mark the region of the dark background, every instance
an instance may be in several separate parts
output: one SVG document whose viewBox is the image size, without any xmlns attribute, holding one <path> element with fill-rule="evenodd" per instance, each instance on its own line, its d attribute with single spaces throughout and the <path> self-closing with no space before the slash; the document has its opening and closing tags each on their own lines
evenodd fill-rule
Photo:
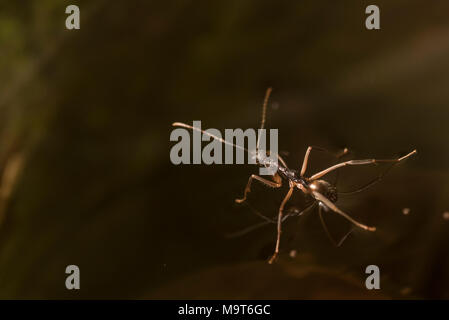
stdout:
<svg viewBox="0 0 449 320">
<path fill-rule="evenodd" d="M 449 221 L 443 218 L 443 212 L 449 210 L 448 194 L 449 46 L 449 2 L 416 0 L 374 1 L 237 1 L 23 1 L 0 1 L 0 167 L 2 171 L 0 199 L 0 298 L 423 298 L 449 298 Z M 353 158 L 392 158 L 418 148 L 418 155 L 393 169 L 382 182 L 364 193 L 338 201 L 338 205 L 355 218 L 379 229 L 373 233 L 356 230 L 339 249 L 331 246 L 315 212 L 287 221 L 278 264 L 267 266 L 266 259 L 274 249 L 275 225 L 230 240 L 224 235 L 259 222 L 249 207 L 236 205 L 233 200 L 241 195 L 249 175 L 258 171 L 252 166 L 189 165 L 175 166 L 169 160 L 171 122 L 201 120 L 204 128 L 257 128 L 265 88 L 273 86 L 268 112 L 268 127 L 279 128 L 279 149 L 288 152 L 286 159 L 290 167 L 299 168 L 307 145 L 317 145 L 336 151 L 349 146 Z M 286 189 L 271 190 L 255 183 L 248 202 L 267 216 L 274 216 Z M 343 168 L 338 184 L 339 190 L 351 190 L 376 176 L 378 168 Z M 365 27 L 365 7 L 371 3 L 381 7 L 381 31 L 368 31 Z M 381 290 L 370 292 L 364 288 L 366 265 L 379 265 L 381 273 Z M 69 291 L 64 286 L 66 265 L 77 264 L 81 271 L 81 291 Z M 77 3 L 81 10 L 81 30 L 65 30 L 65 6 Z M 325 218 L 336 239 L 350 227 L 344 219 L 329 213 Z M 309 172 L 316 172 L 334 163 L 332 157 L 313 152 Z M 304 198 L 298 191 L 288 207 L 303 208 Z M 297 250 L 296 259 L 289 256 L 290 250 Z M 408 215 L 402 214 L 402 208 L 411 208 Z"/>
</svg>

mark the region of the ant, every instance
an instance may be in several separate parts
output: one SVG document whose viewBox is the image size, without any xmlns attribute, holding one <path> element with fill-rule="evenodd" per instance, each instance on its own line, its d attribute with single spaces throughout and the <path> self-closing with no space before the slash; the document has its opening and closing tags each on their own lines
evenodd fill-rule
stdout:
<svg viewBox="0 0 449 320">
<path fill-rule="evenodd" d="M 270 265 L 276 260 L 279 254 L 280 242 L 282 230 L 282 223 L 290 214 L 284 216 L 284 208 L 291 197 L 295 189 L 298 189 L 306 195 L 310 196 L 314 199 L 313 206 L 318 202 L 320 216 L 322 223 L 321 209 L 330 210 L 342 216 L 349 221 L 355 226 L 368 231 L 374 232 L 377 228 L 368 226 L 357 221 L 344 212 L 335 205 L 338 199 L 337 187 L 322 178 L 332 172 L 345 166 L 376 165 L 380 163 L 390 163 L 393 165 L 397 164 L 417 153 L 416 149 L 402 157 L 395 159 L 382 160 L 376 159 L 352 160 L 341 162 L 308 177 L 305 174 L 307 169 L 310 152 L 314 149 L 324 151 L 325 149 L 309 146 L 306 151 L 302 166 L 300 171 L 288 168 L 287 164 L 280 155 L 276 155 L 280 164 L 276 164 L 276 169 L 270 180 L 254 174 L 249 177 L 242 199 L 235 199 L 235 203 L 242 203 L 246 201 L 248 194 L 251 190 L 252 181 L 255 180 L 269 187 L 276 188 L 281 188 L 284 179 L 288 182 L 289 189 L 282 201 L 279 208 L 277 218 L 277 235 L 274 253 L 268 261 Z M 201 132 L 223 143 L 235 146 L 242 149 L 242 147 L 229 142 L 202 130 L 183 123 L 176 122 L 171 125 L 187 128 Z M 263 156 L 263 153 L 258 152 L 259 143 L 259 139 L 257 139 L 256 162 L 259 166 L 272 167 L 274 162 Z M 260 129 L 264 129 L 266 118 L 266 111 L 268 102 L 272 89 L 268 88 L 266 92 L 263 104 Z M 377 178 L 358 190 L 351 192 L 354 193 L 364 190 L 382 179 L 385 172 Z M 346 147 L 337 159 L 349 152 Z"/>
</svg>

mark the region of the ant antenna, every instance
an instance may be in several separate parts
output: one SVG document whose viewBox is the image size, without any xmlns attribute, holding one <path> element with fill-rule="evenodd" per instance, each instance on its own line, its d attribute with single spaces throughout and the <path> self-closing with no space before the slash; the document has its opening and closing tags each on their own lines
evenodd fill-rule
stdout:
<svg viewBox="0 0 449 320">
<path fill-rule="evenodd" d="M 266 92 L 264 100 L 263 107 L 261 123 L 260 129 L 264 129 L 266 118 L 266 112 L 268 101 L 272 91 L 272 89 L 273 88 L 269 87 Z"/>
<path fill-rule="evenodd" d="M 200 128 L 195 127 L 179 122 L 175 122 L 171 124 L 173 125 L 171 126 L 177 127 L 181 127 L 191 129 L 195 131 L 200 132 L 208 136 L 221 142 L 222 143 L 238 148 L 247 152 L 249 151 L 245 148 L 238 145 L 234 144 L 230 142 L 203 130 L 199 129 Z"/>
<path fill-rule="evenodd" d="M 268 88 L 267 88 L 263 104 L 262 115 L 260 129 L 264 129 L 266 120 L 266 111 L 268 103 L 272 90 L 272 88 L 270 87 Z M 257 151 L 256 149 L 257 153 L 259 149 L 259 141 L 260 136 L 259 135 L 257 142 Z"/>
</svg>

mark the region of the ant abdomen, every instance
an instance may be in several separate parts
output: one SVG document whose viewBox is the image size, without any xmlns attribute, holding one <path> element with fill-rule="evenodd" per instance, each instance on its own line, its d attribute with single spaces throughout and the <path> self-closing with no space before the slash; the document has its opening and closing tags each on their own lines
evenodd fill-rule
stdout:
<svg viewBox="0 0 449 320">
<path fill-rule="evenodd" d="M 309 184 L 311 189 L 318 192 L 323 195 L 327 198 L 334 203 L 337 202 L 338 198 L 337 188 L 328 182 L 324 180 L 316 180 Z"/>
</svg>

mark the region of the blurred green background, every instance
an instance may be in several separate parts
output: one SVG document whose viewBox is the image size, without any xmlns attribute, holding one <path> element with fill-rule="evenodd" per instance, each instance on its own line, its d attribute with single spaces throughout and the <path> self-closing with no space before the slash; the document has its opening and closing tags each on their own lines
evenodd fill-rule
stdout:
<svg viewBox="0 0 449 320">
<path fill-rule="evenodd" d="M 0 4 L 0 298 L 371 298 L 449 298 L 449 222 L 442 213 L 449 210 L 449 153 L 447 141 L 449 134 L 449 2 L 443 0 L 309 1 L 137 1 L 2 0 Z M 418 148 L 418 155 L 392 170 L 382 183 L 359 195 L 340 199 L 339 206 L 358 220 L 377 227 L 377 233 L 354 231 L 340 248 L 333 247 L 326 237 L 315 212 L 286 221 L 279 262 L 271 267 L 265 261 L 274 248 L 275 226 L 269 226 L 237 238 L 229 239 L 225 235 L 258 222 L 248 206 L 237 206 L 233 200 L 241 195 L 249 175 L 257 172 L 256 166 L 173 166 L 169 160 L 171 122 L 201 120 L 204 128 L 254 128 L 259 124 L 262 99 L 268 85 L 274 89 L 268 112 L 268 126 L 279 129 L 279 145 L 290 167 L 299 168 L 307 145 L 317 145 L 336 151 L 348 146 L 355 158 L 391 158 Z M 248 203 L 270 217 L 275 215 L 285 190 L 267 189 L 255 183 Z M 346 168 L 341 171 L 338 187 L 341 191 L 351 190 L 376 176 L 376 168 Z M 366 265 L 379 265 L 381 273 L 381 290 L 372 293 L 364 288 Z M 365 7 L 371 3 L 381 7 L 381 31 L 368 31 L 365 27 Z M 65 266 L 77 264 L 81 271 L 81 290 L 71 292 L 65 288 Z M 65 7 L 76 3 L 81 9 L 81 30 L 65 30 Z M 349 227 L 347 221 L 328 213 L 325 220 L 335 237 L 342 236 Z M 329 166 L 334 160 L 324 154 L 312 153 L 310 173 Z M 305 198 L 297 192 L 288 207 L 303 208 Z M 408 215 L 402 214 L 402 208 L 411 208 Z M 293 259 L 290 250 L 298 251 Z"/>
</svg>

